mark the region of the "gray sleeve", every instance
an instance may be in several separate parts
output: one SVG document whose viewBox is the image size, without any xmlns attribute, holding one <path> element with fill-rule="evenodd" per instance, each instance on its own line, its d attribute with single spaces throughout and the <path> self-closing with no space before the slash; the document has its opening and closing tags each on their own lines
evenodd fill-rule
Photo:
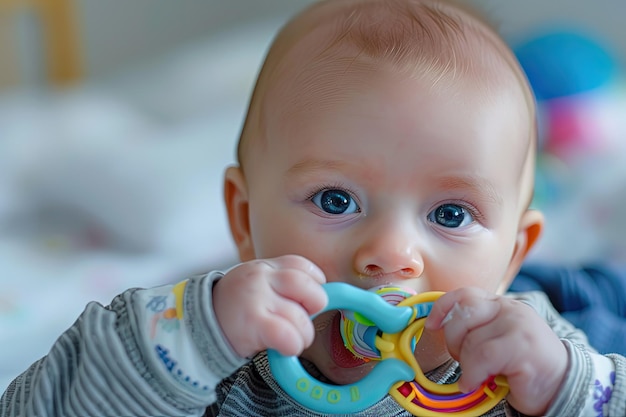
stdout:
<svg viewBox="0 0 626 417">
<path fill-rule="evenodd" d="M 621 417 L 626 415 L 626 358 L 620 355 L 612 354 L 602 356 L 611 361 L 614 371 L 613 386 L 609 388 L 608 395 L 606 391 L 594 389 L 597 383 L 593 355 L 598 355 L 587 350 L 585 346 L 564 341 L 569 355 L 569 369 L 558 395 L 548 411 L 547 416 L 577 416 L 586 417 L 592 410 L 595 416 L 610 416 Z"/>
<path fill-rule="evenodd" d="M 626 357 L 616 354 L 608 354 L 606 356 L 613 360 L 616 369 L 615 372 L 615 382 L 609 403 L 608 412 L 608 416 L 626 416 Z"/>
<path fill-rule="evenodd" d="M 36 362 L 10 384 L 0 400 L 0 417 L 27 416 L 153 416 L 157 415 L 178 416 L 202 415 L 205 408 L 215 400 L 215 384 L 202 392 L 191 390 L 157 369 L 146 353 L 150 349 L 146 345 L 137 311 L 143 308 L 137 301 L 137 295 L 148 290 L 131 289 L 116 297 L 108 308 L 91 302 L 79 318 L 53 345 L 48 355 Z M 194 326 L 194 343 L 200 343 L 202 351 L 207 353 L 203 362 L 213 374 L 212 380 L 218 381 L 234 371 L 243 363 L 243 359 L 237 358 L 223 338 L 212 312 L 212 282 L 220 276 L 220 273 L 191 279 L 185 291 L 185 320 Z"/>
</svg>

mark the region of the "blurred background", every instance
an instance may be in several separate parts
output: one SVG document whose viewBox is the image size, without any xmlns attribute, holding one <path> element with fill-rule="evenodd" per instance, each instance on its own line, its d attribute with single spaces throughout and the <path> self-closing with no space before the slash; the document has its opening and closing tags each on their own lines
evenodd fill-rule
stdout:
<svg viewBox="0 0 626 417">
<path fill-rule="evenodd" d="M 225 166 L 234 161 L 235 144 L 255 76 L 270 40 L 286 19 L 313 0 L 105 0 L 0 0 L 0 391 L 28 365 L 46 353 L 54 339 L 76 319 L 88 301 L 107 302 L 125 288 L 159 285 L 198 272 L 232 265 L 237 259 L 226 225 L 221 196 L 221 178 Z M 521 61 L 535 91 L 539 107 L 540 150 L 534 206 L 546 212 L 547 228 L 541 242 L 529 259 L 570 264 L 591 261 L 626 261 L 626 150 L 626 84 L 624 69 L 626 61 L 626 0 L 525 0 L 475 0 L 492 18 Z"/>
</svg>

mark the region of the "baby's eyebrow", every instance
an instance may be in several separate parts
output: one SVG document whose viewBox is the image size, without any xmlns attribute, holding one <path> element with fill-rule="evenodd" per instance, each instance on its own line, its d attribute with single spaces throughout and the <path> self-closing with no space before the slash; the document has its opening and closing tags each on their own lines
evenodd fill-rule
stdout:
<svg viewBox="0 0 626 417">
<path fill-rule="evenodd" d="M 503 198 L 494 185 L 490 181 L 483 177 L 469 174 L 455 175 L 435 177 L 435 186 L 441 188 L 448 190 L 468 191 L 474 198 L 483 200 L 488 203 L 499 205 L 503 205 Z M 341 171 L 345 172 L 350 169 L 356 169 L 355 164 L 347 161 L 330 159 L 306 159 L 295 164 L 287 170 L 287 176 L 309 175 L 313 175 L 318 172 L 327 171 Z"/>
<path fill-rule="evenodd" d="M 307 159 L 297 163 L 288 169 L 287 174 L 289 176 L 293 175 L 315 173 L 313 172 L 320 171 L 334 170 L 341 171 L 355 165 L 346 161 L 325 159 Z"/>
<path fill-rule="evenodd" d="M 478 176 L 467 174 L 465 175 L 438 177 L 435 181 L 437 186 L 450 190 L 469 190 L 473 195 L 481 197 L 484 201 L 493 203 L 499 205 L 503 205 L 503 199 L 501 195 L 490 181 L 485 178 Z"/>
</svg>

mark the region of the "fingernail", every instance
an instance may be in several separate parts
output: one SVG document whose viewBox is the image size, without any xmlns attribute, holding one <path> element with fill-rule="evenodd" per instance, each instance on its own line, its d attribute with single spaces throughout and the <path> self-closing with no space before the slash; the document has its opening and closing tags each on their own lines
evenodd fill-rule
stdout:
<svg viewBox="0 0 626 417">
<path fill-rule="evenodd" d="M 446 316 L 442 321 L 441 325 L 443 326 L 449 322 L 454 318 L 468 319 L 471 315 L 471 307 L 461 307 L 459 303 L 455 302 L 452 309 L 448 312 Z"/>
<path fill-rule="evenodd" d="M 323 271 L 320 267 L 313 263 L 310 263 L 309 269 L 311 274 L 315 275 L 319 278 L 321 282 L 325 282 L 326 280 L 325 275 Z"/>
</svg>

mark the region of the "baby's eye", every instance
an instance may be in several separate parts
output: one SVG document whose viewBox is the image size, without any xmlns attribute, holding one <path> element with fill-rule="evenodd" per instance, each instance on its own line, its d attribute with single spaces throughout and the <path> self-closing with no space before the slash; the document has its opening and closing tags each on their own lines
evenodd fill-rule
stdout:
<svg viewBox="0 0 626 417">
<path fill-rule="evenodd" d="M 459 205 L 455 204 L 442 204 L 428 214 L 428 220 L 448 228 L 457 228 L 471 224 L 474 220 L 471 214 L 466 209 Z"/>
<path fill-rule="evenodd" d="M 325 212 L 331 214 L 351 214 L 360 212 L 360 208 L 349 193 L 343 190 L 337 189 L 328 189 L 316 193 L 311 199 L 311 201 Z"/>
</svg>

